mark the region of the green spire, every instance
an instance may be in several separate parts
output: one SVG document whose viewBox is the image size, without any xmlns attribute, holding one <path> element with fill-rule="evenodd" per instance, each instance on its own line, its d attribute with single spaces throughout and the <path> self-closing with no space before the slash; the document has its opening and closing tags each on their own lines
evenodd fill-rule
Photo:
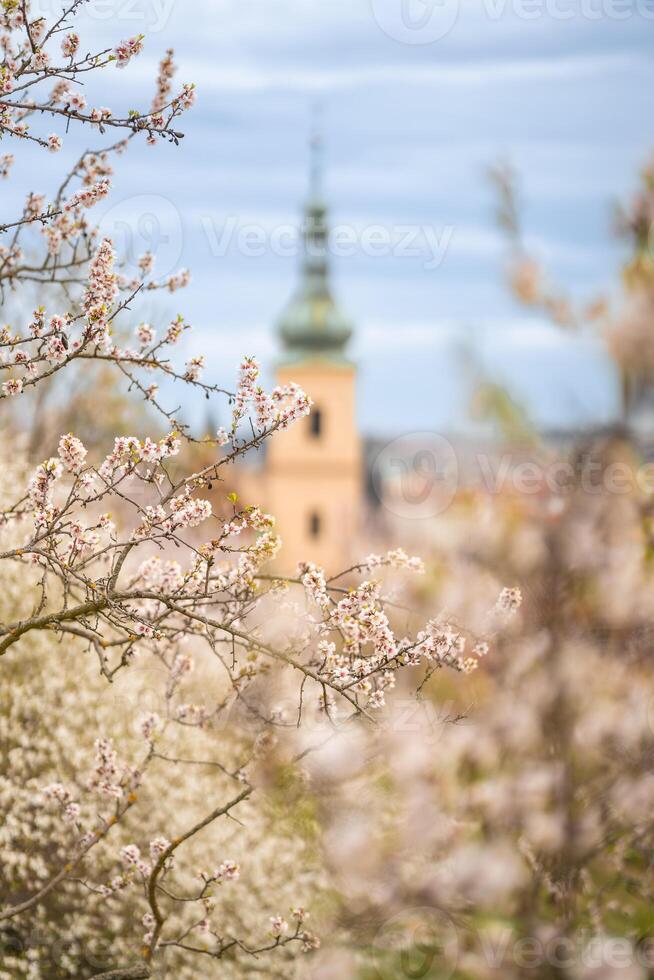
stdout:
<svg viewBox="0 0 654 980">
<path fill-rule="evenodd" d="M 315 357 L 343 360 L 345 347 L 352 334 L 352 326 L 336 305 L 331 295 L 329 283 L 329 229 L 327 221 L 327 209 L 321 194 L 322 174 L 322 141 L 316 132 L 311 141 L 310 194 L 306 206 L 302 231 L 303 243 L 303 255 L 299 287 L 278 322 L 278 331 L 284 346 L 286 357 L 291 360 L 302 360 Z"/>
</svg>

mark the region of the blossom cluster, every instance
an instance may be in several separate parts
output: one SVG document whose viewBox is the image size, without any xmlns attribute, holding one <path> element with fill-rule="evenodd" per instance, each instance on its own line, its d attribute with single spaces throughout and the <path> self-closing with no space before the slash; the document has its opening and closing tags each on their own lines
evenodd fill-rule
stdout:
<svg viewBox="0 0 654 980">
<path fill-rule="evenodd" d="M 241 362 L 237 389 L 234 401 L 231 432 L 234 438 L 238 427 L 250 408 L 254 411 L 253 423 L 259 432 L 286 428 L 294 421 L 309 413 L 312 402 L 308 395 L 296 384 L 291 384 L 275 387 L 269 395 L 257 382 L 260 374 L 260 368 L 255 358 L 247 357 Z"/>
<path fill-rule="evenodd" d="M 365 581 L 339 598 L 331 592 L 323 569 L 311 563 L 302 563 L 299 568 L 299 578 L 309 599 L 320 611 L 320 633 L 340 639 L 340 650 L 334 640 L 324 639 L 319 645 L 319 674 L 329 678 L 341 689 L 347 689 L 364 697 L 369 708 L 381 708 L 385 703 L 385 691 L 394 687 L 396 671 L 402 666 L 418 666 L 424 661 L 435 667 L 449 667 L 467 674 L 477 668 L 480 659 L 488 653 L 489 646 L 485 640 L 474 639 L 470 653 L 466 655 L 468 637 L 441 617 L 429 621 L 413 640 L 407 636 L 395 636 L 391 625 L 378 582 Z M 400 549 L 383 557 L 372 555 L 361 566 L 365 568 L 376 568 L 386 565 L 424 571 L 422 560 L 409 557 Z M 514 615 L 522 602 L 519 588 L 503 589 L 495 607 Z"/>
</svg>

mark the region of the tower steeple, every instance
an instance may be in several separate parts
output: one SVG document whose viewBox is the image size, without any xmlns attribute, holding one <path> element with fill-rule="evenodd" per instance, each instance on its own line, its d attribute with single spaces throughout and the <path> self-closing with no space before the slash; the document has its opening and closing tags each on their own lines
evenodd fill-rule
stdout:
<svg viewBox="0 0 654 980">
<path fill-rule="evenodd" d="M 279 385 L 299 384 L 314 400 L 310 416 L 270 442 L 266 463 L 267 508 L 275 513 L 283 545 L 277 564 L 281 571 L 291 574 L 299 561 L 314 561 L 332 573 L 351 564 L 351 546 L 360 525 L 363 463 L 362 448 L 356 425 L 356 366 L 345 357 L 345 349 L 353 329 L 334 302 L 329 285 L 329 231 L 322 189 L 322 145 L 316 126 L 310 147 L 309 188 L 302 231 L 303 253 L 298 288 L 279 321 L 278 330 L 285 352 L 277 365 L 276 378 Z"/>
<path fill-rule="evenodd" d="M 318 113 L 318 108 L 315 112 L 313 132 L 310 139 L 310 200 L 318 201 L 322 197 L 323 159 L 323 142 L 319 127 L 317 123 Z"/>
<path fill-rule="evenodd" d="M 336 305 L 331 293 L 329 281 L 329 230 L 326 205 L 322 196 L 323 151 L 321 137 L 316 126 L 310 142 L 310 185 L 302 229 L 303 253 L 299 286 L 278 322 L 277 328 L 284 347 L 285 359 L 291 361 L 317 358 L 343 361 L 345 347 L 352 334 L 352 326 Z"/>
</svg>

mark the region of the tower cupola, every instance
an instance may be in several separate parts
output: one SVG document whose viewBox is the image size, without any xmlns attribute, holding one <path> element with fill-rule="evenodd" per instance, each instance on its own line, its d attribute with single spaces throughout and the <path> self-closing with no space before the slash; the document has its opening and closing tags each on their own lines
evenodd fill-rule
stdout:
<svg viewBox="0 0 654 980">
<path fill-rule="evenodd" d="M 300 284 L 278 322 L 277 330 L 284 347 L 285 360 L 292 362 L 315 358 L 337 360 L 345 360 L 344 350 L 352 334 L 352 325 L 335 303 L 330 289 L 329 260 L 329 227 L 327 219 L 327 208 L 322 195 L 322 148 L 320 136 L 314 136 L 311 142 L 311 174 L 309 198 L 306 204 L 302 232 L 302 261 Z"/>
</svg>

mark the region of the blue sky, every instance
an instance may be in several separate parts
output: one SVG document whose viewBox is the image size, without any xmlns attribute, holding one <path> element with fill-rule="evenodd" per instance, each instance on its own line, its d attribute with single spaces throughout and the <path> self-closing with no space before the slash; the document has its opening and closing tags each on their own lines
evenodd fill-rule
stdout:
<svg viewBox="0 0 654 980">
<path fill-rule="evenodd" d="M 326 150 L 326 190 L 333 224 L 353 226 L 359 239 L 373 225 L 396 237 L 404 227 L 428 228 L 448 246 L 435 268 L 423 234 L 413 255 L 359 247 L 334 259 L 334 290 L 357 326 L 352 352 L 361 368 L 359 411 L 362 430 L 375 435 L 446 429 L 462 424 L 467 396 L 460 369 L 462 345 L 467 345 L 491 379 L 505 382 L 542 425 L 581 424 L 611 418 L 618 400 L 613 368 L 592 336 L 570 337 L 516 305 L 503 285 L 504 244 L 494 225 L 494 201 L 484 170 L 499 158 L 509 159 L 521 173 L 527 239 L 558 281 L 582 301 L 614 286 L 622 247 L 611 235 L 612 208 L 635 188 L 638 172 L 654 145 L 651 123 L 654 97 L 654 0 L 441 0 L 408 0 L 403 24 L 401 0 L 100 0 L 84 18 L 82 42 L 146 33 L 146 51 L 127 69 L 106 74 L 113 93 L 97 100 L 116 109 L 149 104 L 156 64 L 166 47 L 174 45 L 180 80 L 198 83 L 198 105 L 182 120 L 186 136 L 180 148 L 138 146 L 121 159 L 104 223 L 119 241 L 127 222 L 136 253 L 155 243 L 159 272 L 168 273 L 177 261 L 192 268 L 192 286 L 144 311 L 153 317 L 183 311 L 195 328 L 195 343 L 206 355 L 210 377 L 229 384 L 240 353 L 254 353 L 270 365 L 276 356 L 272 326 L 295 284 L 297 256 L 278 254 L 269 237 L 298 219 L 307 184 L 307 139 L 312 101 L 322 101 Z M 23 154 L 15 185 L 43 190 L 42 158 L 33 150 Z M 245 251 L 238 239 L 255 226 L 265 245 Z M 61 165 L 89 140 L 72 136 L 56 162 Z"/>
</svg>

